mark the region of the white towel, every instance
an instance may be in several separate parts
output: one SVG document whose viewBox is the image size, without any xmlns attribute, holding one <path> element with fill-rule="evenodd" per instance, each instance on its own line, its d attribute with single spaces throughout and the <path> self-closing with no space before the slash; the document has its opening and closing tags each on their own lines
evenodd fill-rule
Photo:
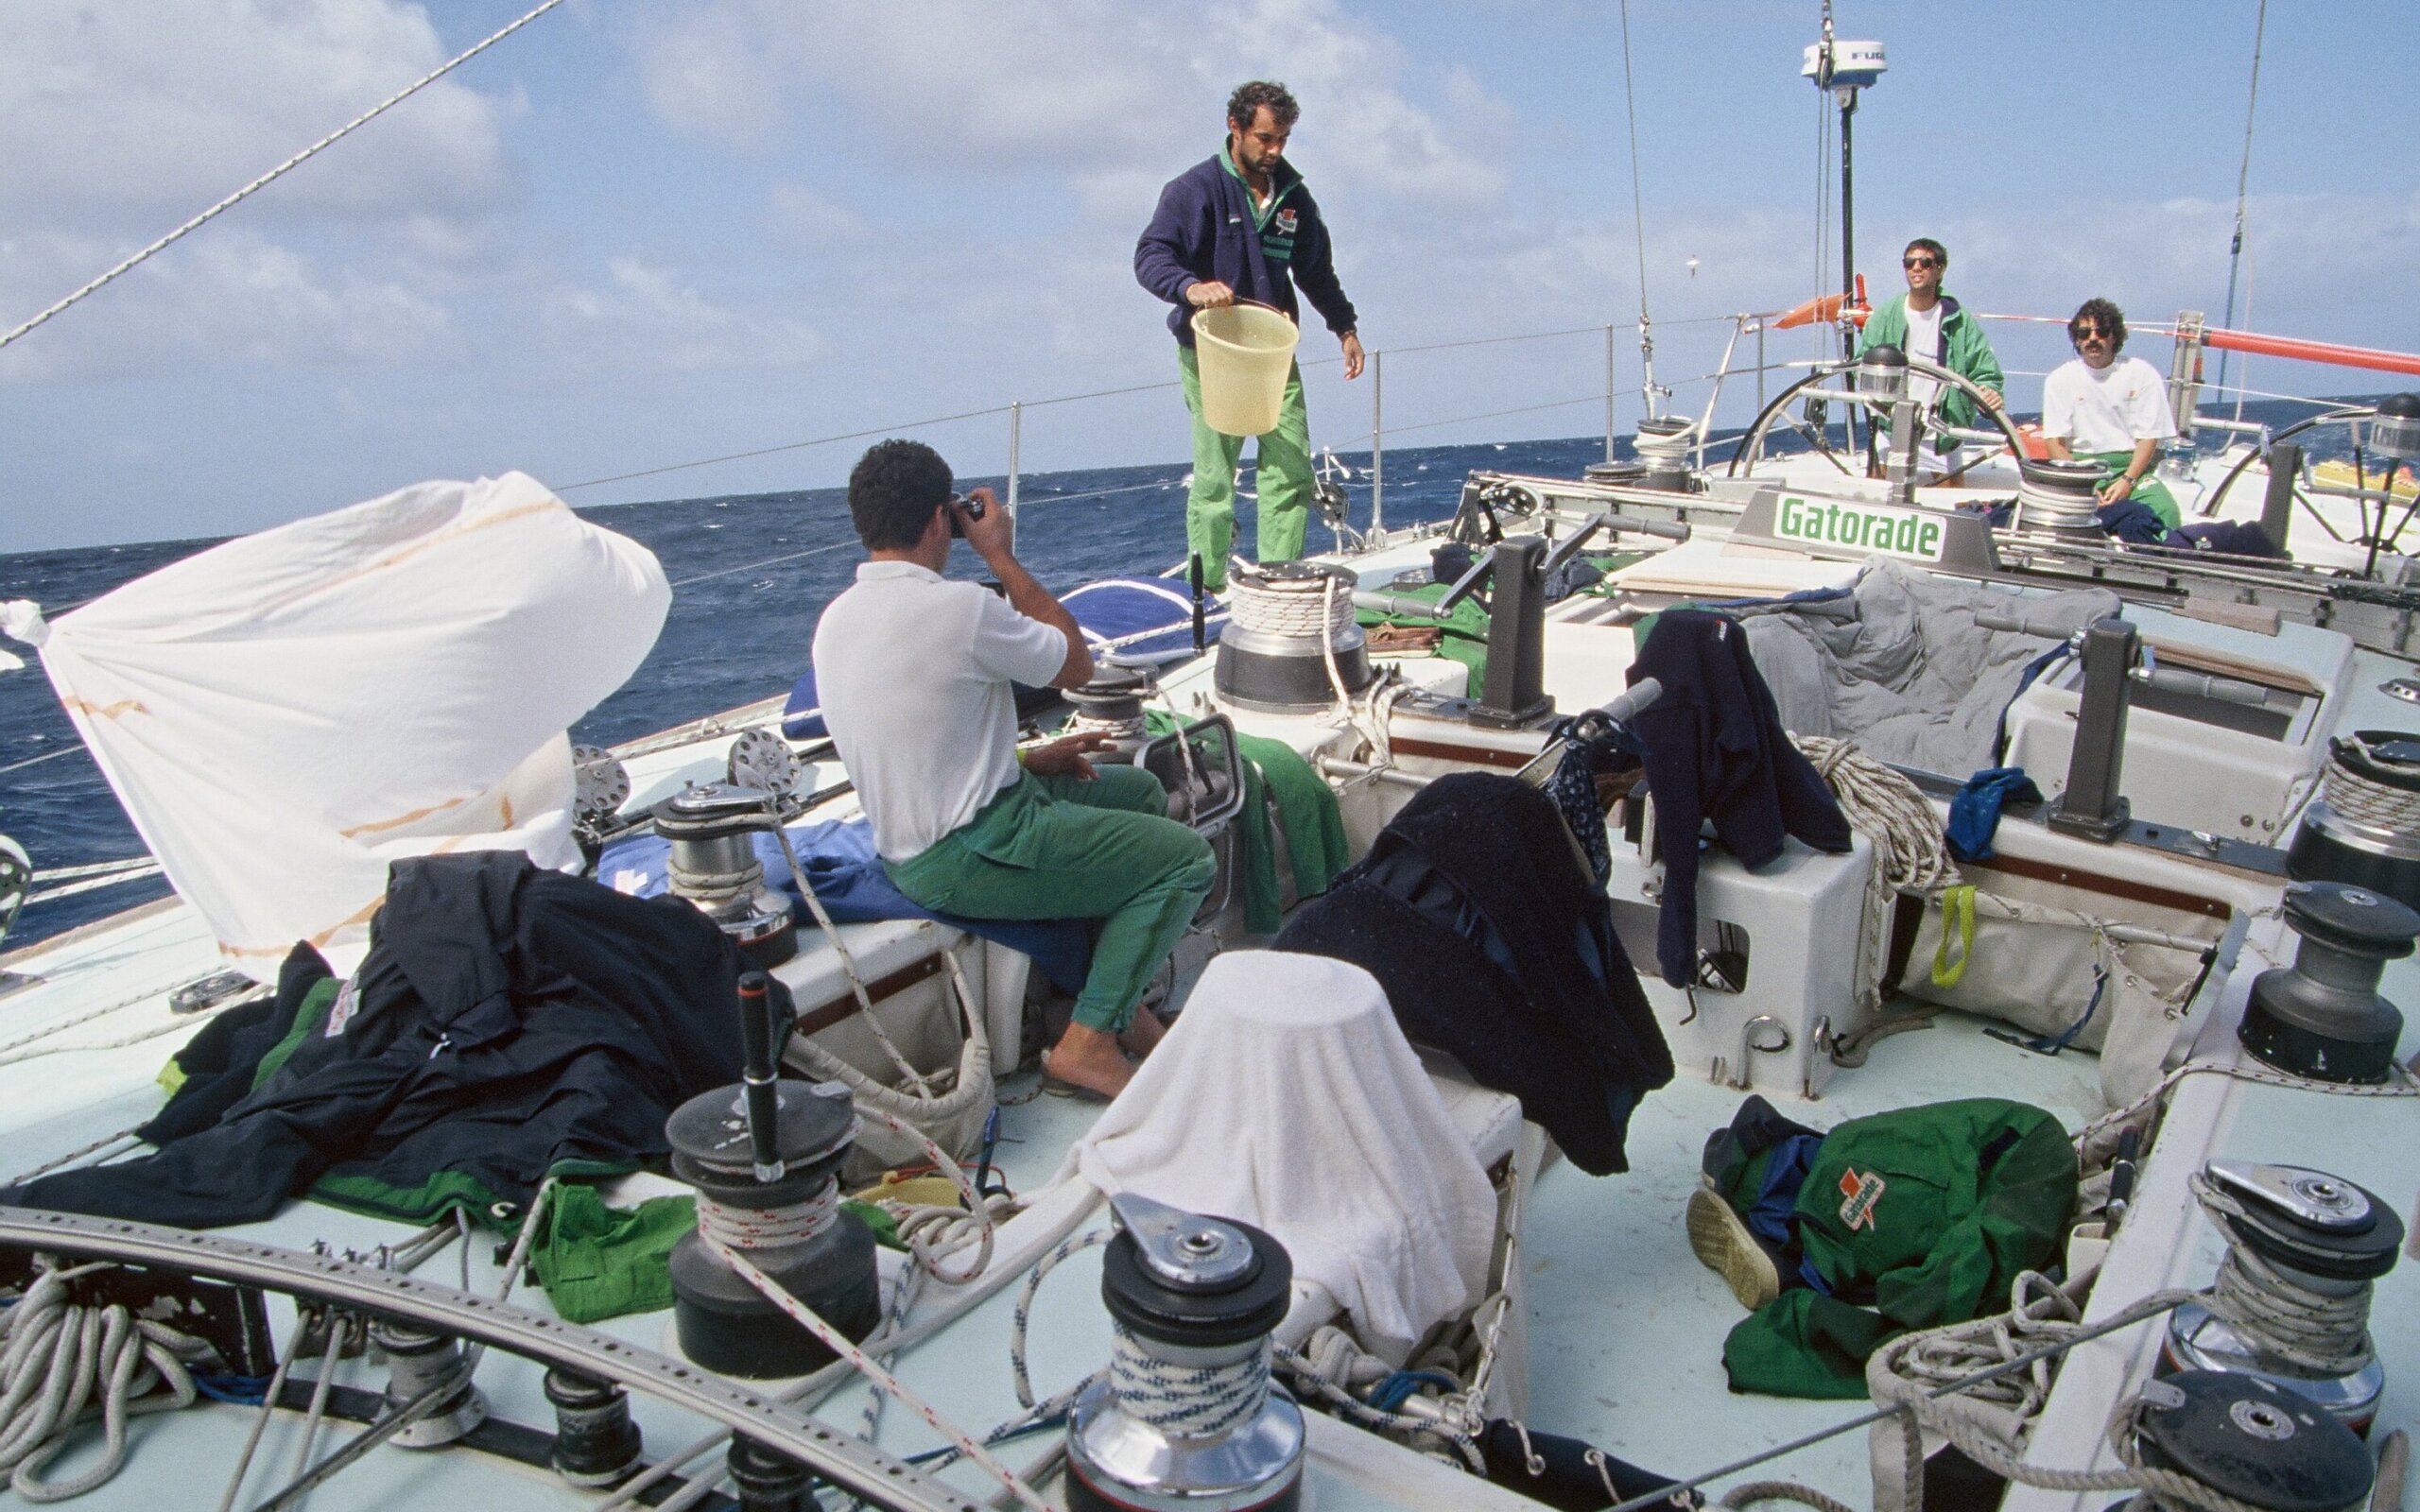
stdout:
<svg viewBox="0 0 2420 1512">
<path fill-rule="evenodd" d="M 1434 1323 L 1464 1313 L 1483 1298 L 1496 1205 L 1485 1173 L 1396 1023 L 1378 982 L 1356 965 L 1323 957 L 1264 950 L 1220 954 L 1204 971 L 1173 1030 L 1089 1132 L 1071 1148 L 1060 1177 L 1078 1175 L 1108 1194 L 1131 1190 L 1197 1213 L 1240 1219 L 1270 1232 L 1289 1250 L 1297 1280 L 1323 1286 L 1350 1314 L 1372 1350 L 1398 1359 Z"/>
</svg>

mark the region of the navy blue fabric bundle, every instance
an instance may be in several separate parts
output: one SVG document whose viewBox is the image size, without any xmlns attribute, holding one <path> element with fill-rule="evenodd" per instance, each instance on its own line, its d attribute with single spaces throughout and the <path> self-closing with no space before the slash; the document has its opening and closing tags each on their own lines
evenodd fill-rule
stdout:
<svg viewBox="0 0 2420 1512">
<path fill-rule="evenodd" d="M 1697 963 L 1696 885 L 1702 824 L 1711 819 L 1718 840 L 1750 868 L 1777 859 L 1789 835 L 1821 851 L 1842 854 L 1851 849 L 1852 829 L 1816 769 L 1789 739 L 1769 689 L 1750 656 L 1745 634 L 1724 615 L 1676 609 L 1661 614 L 1627 675 L 1631 685 L 1652 676 L 1663 687 L 1657 701 L 1630 720 L 1629 730 L 1645 749 L 1646 782 L 1657 805 L 1657 852 L 1666 868 L 1657 940 L 1658 966 L 1666 983 L 1683 988 L 1695 982 Z"/>
<path fill-rule="evenodd" d="M 2004 806 L 2009 801 L 2040 802 L 2044 796 L 2022 767 L 1993 767 L 1975 772 L 1952 799 L 1945 830 L 1946 846 L 1958 861 L 1983 861 L 1993 856 L 1992 841 Z"/>
<path fill-rule="evenodd" d="M 1055 987 L 1070 994 L 1080 990 L 1090 962 L 1091 923 L 1083 919 L 1017 920 L 967 919 L 936 913 L 909 901 L 890 881 L 875 853 L 870 823 L 856 819 L 799 825 L 788 830 L 803 871 L 834 921 L 843 923 L 899 919 L 931 919 L 1027 954 Z M 617 841 L 601 854 L 596 875 L 607 885 L 631 896 L 650 897 L 666 891 L 668 842 L 650 834 Z M 792 900 L 802 921 L 812 928 L 812 918 L 800 896 L 776 837 L 761 832 L 751 838 L 768 882 Z"/>
<path fill-rule="evenodd" d="M 1479 1083 L 1518 1096 L 1528 1118 L 1545 1126 L 1578 1167 L 1596 1176 L 1628 1169 L 1623 1147 L 1629 1116 L 1641 1095 L 1671 1080 L 1672 1058 L 1612 926 L 1604 894 L 1583 870 L 1552 801 L 1513 778 L 1458 772 L 1433 782 L 1382 831 L 1365 860 L 1344 873 L 1331 891 L 1301 908 L 1274 941 L 1275 948 L 1335 957 L 1360 965 L 1379 981 L 1408 1039 L 1454 1055 Z"/>
</svg>

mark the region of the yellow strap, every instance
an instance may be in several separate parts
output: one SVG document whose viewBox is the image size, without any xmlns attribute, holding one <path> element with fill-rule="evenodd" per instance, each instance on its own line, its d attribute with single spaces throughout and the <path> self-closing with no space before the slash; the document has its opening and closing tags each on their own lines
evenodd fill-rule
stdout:
<svg viewBox="0 0 2420 1512">
<path fill-rule="evenodd" d="M 1945 989 L 1957 986 L 1970 962 L 1975 934 L 1975 886 L 1970 885 L 1949 887 L 1941 894 L 1944 920 L 1942 936 L 1935 953 L 1931 973 L 1932 985 Z M 1951 960 L 1950 946 L 1954 936 L 1960 941 L 1956 958 Z"/>
</svg>

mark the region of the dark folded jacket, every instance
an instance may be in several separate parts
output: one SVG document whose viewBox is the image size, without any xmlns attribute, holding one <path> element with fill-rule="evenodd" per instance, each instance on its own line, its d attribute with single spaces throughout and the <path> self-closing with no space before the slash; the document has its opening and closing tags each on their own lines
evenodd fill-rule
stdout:
<svg viewBox="0 0 2420 1512">
<path fill-rule="evenodd" d="M 201 1228 L 263 1219 L 301 1194 L 398 1218 L 424 1220 L 457 1204 L 523 1206 L 546 1176 L 613 1175 L 666 1157 L 664 1120 L 687 1096 L 736 1079 L 742 1060 L 734 994 L 741 964 L 727 938 L 690 903 L 675 899 L 632 900 L 585 879 L 538 869 L 517 852 L 475 852 L 396 862 L 369 954 L 346 991 L 331 991 L 327 966 L 304 944 L 286 962 L 273 1007 L 211 1026 L 177 1058 L 183 1084 L 142 1135 L 163 1147 L 149 1159 L 57 1174 L 0 1194 L 0 1202 Z"/>
<path fill-rule="evenodd" d="M 1599 1175 L 1627 1169 L 1623 1147 L 1628 1119 L 1639 1097 L 1672 1078 L 1671 1057 L 1611 924 L 1605 899 L 1581 863 L 1551 800 L 1520 782 L 1493 774 L 1459 773 L 1433 782 L 1385 828 L 1366 856 L 1328 894 L 1302 907 L 1274 942 L 1276 948 L 1349 959 L 1377 977 L 1408 1039 L 1453 1054 L 1481 1084 L 1513 1094 L 1582 1169 Z"/>
<path fill-rule="evenodd" d="M 1850 850 L 1852 830 L 1820 775 L 1792 743 L 1737 626 L 1721 615 L 1680 609 L 1660 614 L 1627 676 L 1633 685 L 1651 676 L 1663 685 L 1655 704 L 1630 720 L 1630 730 L 1645 748 L 1644 765 L 1657 816 L 1657 851 L 1666 868 L 1656 947 L 1662 979 L 1675 988 L 1694 984 L 1697 960 L 1696 888 L 1701 827 L 1710 818 L 1718 840 L 1749 868 L 1763 866 L 1779 857 L 1786 834 L 1820 850 L 1840 853 Z"/>
</svg>

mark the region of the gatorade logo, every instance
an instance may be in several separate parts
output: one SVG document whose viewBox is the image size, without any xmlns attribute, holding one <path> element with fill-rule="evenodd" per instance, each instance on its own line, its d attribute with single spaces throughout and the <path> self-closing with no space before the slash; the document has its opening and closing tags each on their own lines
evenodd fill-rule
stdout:
<svg viewBox="0 0 2420 1512">
<path fill-rule="evenodd" d="M 1274 218 L 1275 229 L 1281 235 L 1291 236 L 1296 232 L 1299 218 L 1298 211 L 1292 208 L 1285 208 L 1278 211 Z"/>
<path fill-rule="evenodd" d="M 1845 1199 L 1838 1210 L 1841 1220 L 1852 1231 L 1861 1227 L 1871 1228 L 1875 1227 L 1874 1211 L 1886 1187 L 1885 1179 L 1876 1173 L 1859 1174 L 1853 1169 L 1846 1169 L 1840 1177 L 1839 1186 Z"/>
<path fill-rule="evenodd" d="M 1783 495 L 1776 514 L 1774 532 L 1777 538 L 1820 546 L 1853 549 L 1937 563 L 1943 556 L 1943 527 L 1940 520 L 1918 511 L 1834 501 L 1819 504 L 1798 496 Z"/>
</svg>

